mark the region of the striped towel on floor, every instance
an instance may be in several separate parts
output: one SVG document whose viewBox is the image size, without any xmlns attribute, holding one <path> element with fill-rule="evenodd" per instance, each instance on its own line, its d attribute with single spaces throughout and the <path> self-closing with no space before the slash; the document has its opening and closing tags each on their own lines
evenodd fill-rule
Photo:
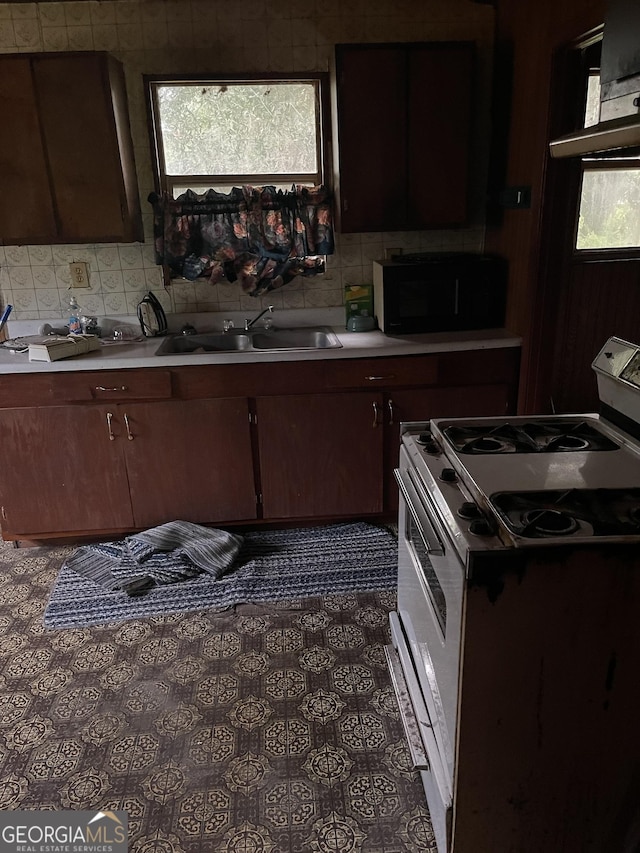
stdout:
<svg viewBox="0 0 640 853">
<path fill-rule="evenodd" d="M 167 584 L 191 578 L 203 572 L 217 578 L 234 563 L 243 542 L 243 537 L 221 530 L 208 528 L 186 521 L 173 521 L 131 536 L 120 542 L 91 544 L 77 549 L 66 562 L 67 566 L 79 574 L 111 590 L 122 589 L 133 581 L 149 577 L 156 584 Z"/>
</svg>

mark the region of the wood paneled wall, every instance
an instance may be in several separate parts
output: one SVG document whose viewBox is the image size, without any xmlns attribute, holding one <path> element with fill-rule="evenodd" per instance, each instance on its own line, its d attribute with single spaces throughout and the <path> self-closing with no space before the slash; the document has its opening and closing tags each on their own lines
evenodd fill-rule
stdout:
<svg viewBox="0 0 640 853">
<path fill-rule="evenodd" d="M 598 399 L 596 378 L 590 364 L 611 333 L 633 342 L 640 342 L 640 260 L 573 264 L 562 292 L 562 301 L 555 353 L 556 367 L 553 374 L 552 397 L 558 412 L 598 411 Z"/>
<path fill-rule="evenodd" d="M 606 0 L 498 0 L 496 42 L 503 55 L 513 55 L 510 111 L 503 178 L 506 186 L 531 186 L 530 209 L 504 209 L 499 221 L 487 225 L 486 249 L 508 257 L 510 269 L 510 291 L 506 325 L 524 338 L 519 410 L 524 413 L 549 412 L 553 390 L 556 386 L 553 357 L 557 334 L 557 315 L 555 310 L 569 281 L 565 271 L 554 269 L 555 257 L 572 239 L 572 232 L 565 228 L 549 242 L 549 227 L 544 218 L 550 216 L 549 195 L 554 190 L 548 180 L 549 164 L 548 143 L 552 134 L 550 110 L 553 86 L 559 85 L 553 77 L 555 52 L 603 23 Z M 580 317 L 568 317 L 567 337 L 578 338 Z M 605 274 L 603 269 L 591 272 L 594 289 L 599 275 Z M 504 115 L 494 118 L 494 128 L 504 124 Z M 498 75 L 494 83 L 499 96 L 502 81 Z M 569 356 L 577 360 L 583 356 L 576 351 Z M 575 404 L 582 408 L 584 404 L 575 395 Z M 596 338 L 601 330 L 591 329 Z M 604 334 L 603 342 L 615 329 Z M 494 140 L 494 145 L 506 141 Z"/>
</svg>

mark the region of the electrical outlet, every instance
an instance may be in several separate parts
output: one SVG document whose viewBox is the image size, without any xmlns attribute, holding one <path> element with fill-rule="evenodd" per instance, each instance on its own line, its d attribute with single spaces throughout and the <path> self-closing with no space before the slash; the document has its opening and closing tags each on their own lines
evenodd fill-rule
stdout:
<svg viewBox="0 0 640 853">
<path fill-rule="evenodd" d="M 69 264 L 69 268 L 72 288 L 82 288 L 89 287 L 89 283 L 88 266 L 86 262 L 73 262 Z"/>
</svg>

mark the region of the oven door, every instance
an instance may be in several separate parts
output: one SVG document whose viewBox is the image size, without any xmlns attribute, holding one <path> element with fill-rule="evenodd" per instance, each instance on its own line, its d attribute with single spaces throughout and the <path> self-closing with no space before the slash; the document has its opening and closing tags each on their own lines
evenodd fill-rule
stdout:
<svg viewBox="0 0 640 853">
<path fill-rule="evenodd" d="M 412 704 L 419 718 L 418 707 L 422 704 L 426 707 L 437 755 L 429 754 L 429 744 L 424 743 L 432 769 L 442 767 L 445 775 L 445 786 L 435 785 L 435 791 L 444 794 L 433 802 L 423 773 L 423 778 L 435 829 L 438 822 L 437 812 L 444 813 L 440 822 L 446 827 L 447 796 L 453 789 L 454 751 L 458 698 L 458 685 L 465 572 L 463 562 L 455 549 L 424 484 L 405 450 L 401 448 L 399 469 L 395 473 L 400 488 L 397 627 L 392 618 L 392 633 L 399 630 L 406 647 L 406 659 L 398 650 Z M 438 841 L 439 850 L 446 850 L 446 842 Z M 419 691 L 419 695 L 412 695 L 412 691 Z"/>
</svg>

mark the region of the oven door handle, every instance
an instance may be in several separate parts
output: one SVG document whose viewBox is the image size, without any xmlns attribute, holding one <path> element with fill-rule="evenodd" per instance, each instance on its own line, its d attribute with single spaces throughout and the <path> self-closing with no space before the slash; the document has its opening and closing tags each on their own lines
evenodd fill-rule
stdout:
<svg viewBox="0 0 640 853">
<path fill-rule="evenodd" d="M 410 489 L 414 489 L 413 485 L 405 481 L 399 469 L 394 469 L 394 475 L 407 508 L 411 515 L 420 535 L 423 540 L 428 553 L 437 556 L 442 556 L 445 552 L 444 546 L 427 517 L 421 518 L 415 507 L 416 501 L 421 502 L 417 494 L 413 499 L 410 493 Z"/>
<path fill-rule="evenodd" d="M 440 752 L 435 733 L 434 726 L 420 688 L 398 615 L 393 611 L 389 614 L 392 648 L 385 651 L 393 688 L 397 698 L 402 721 L 408 741 L 411 755 L 417 769 L 429 769 L 433 775 L 443 803 L 451 805 L 453 783 Z M 397 654 L 397 658 L 392 654 L 392 650 Z"/>
</svg>

